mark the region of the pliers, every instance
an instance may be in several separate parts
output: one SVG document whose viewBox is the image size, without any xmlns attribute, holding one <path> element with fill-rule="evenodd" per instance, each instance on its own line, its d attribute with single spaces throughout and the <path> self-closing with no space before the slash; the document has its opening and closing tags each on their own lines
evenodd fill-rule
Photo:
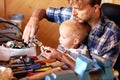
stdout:
<svg viewBox="0 0 120 80">
<path fill-rule="evenodd" d="M 32 36 L 34 37 L 30 39 L 29 42 L 32 43 L 30 42 L 34 43 L 40 47 L 40 49 L 44 50 L 42 51 L 47 51 L 47 49 L 45 49 L 43 43 L 37 39 L 36 40 L 36 36 Z"/>
</svg>

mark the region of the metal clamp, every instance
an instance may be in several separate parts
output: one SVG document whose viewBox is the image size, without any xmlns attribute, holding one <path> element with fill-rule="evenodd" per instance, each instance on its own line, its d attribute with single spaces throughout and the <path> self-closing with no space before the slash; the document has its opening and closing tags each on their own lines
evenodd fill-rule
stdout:
<svg viewBox="0 0 120 80">
<path fill-rule="evenodd" d="M 32 42 L 41 47 L 42 45 L 43 47 L 43 43 L 37 39 L 36 40 L 36 36 L 32 36 L 34 37 L 30 39 L 29 42 L 29 43 L 33 43 Z"/>
</svg>

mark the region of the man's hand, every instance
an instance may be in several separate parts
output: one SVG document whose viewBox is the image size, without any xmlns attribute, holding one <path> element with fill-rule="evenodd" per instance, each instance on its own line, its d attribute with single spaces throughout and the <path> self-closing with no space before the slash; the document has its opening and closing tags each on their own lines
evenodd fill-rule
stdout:
<svg viewBox="0 0 120 80">
<path fill-rule="evenodd" d="M 22 39 L 24 39 L 24 42 L 28 42 L 29 39 L 33 37 L 36 33 L 38 29 L 39 23 L 39 19 L 35 17 L 31 17 L 26 26 L 24 30 Z"/>
</svg>

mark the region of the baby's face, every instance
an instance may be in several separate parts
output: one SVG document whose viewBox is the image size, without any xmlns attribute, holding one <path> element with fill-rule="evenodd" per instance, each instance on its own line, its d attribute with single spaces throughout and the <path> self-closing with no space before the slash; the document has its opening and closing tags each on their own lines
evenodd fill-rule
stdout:
<svg viewBox="0 0 120 80">
<path fill-rule="evenodd" d="M 74 38 L 71 33 L 69 28 L 67 27 L 63 27 L 59 29 L 60 36 L 59 39 L 59 43 L 65 48 L 70 49 L 68 48 L 73 48 L 74 46 Z"/>
</svg>

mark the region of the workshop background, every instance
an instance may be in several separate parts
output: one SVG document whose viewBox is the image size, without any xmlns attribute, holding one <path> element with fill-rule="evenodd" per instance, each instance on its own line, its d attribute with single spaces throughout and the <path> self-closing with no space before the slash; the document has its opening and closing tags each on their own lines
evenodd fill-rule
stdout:
<svg viewBox="0 0 120 80">
<path fill-rule="evenodd" d="M 23 31 L 26 24 L 33 12 L 35 10 L 39 8 L 45 8 L 45 9 L 49 7 L 56 7 L 65 6 L 69 6 L 67 1 L 69 0 L 0 0 L 0 17 L 4 18 L 9 19 L 9 17 L 13 14 L 23 14 L 24 16 L 24 18 L 22 22 L 22 28 L 21 28 Z M 58 44 L 58 39 L 59 37 L 58 32 L 58 28 L 60 27 L 55 27 L 60 25 L 50 22 L 46 21 L 48 20 L 43 19 L 39 24 L 40 28 L 39 27 L 39 31 L 37 35 L 38 39 L 43 42 L 44 45 L 54 47 L 56 48 Z M 103 0 L 103 2 L 108 2 L 113 3 L 120 4 L 120 0 Z"/>
</svg>

